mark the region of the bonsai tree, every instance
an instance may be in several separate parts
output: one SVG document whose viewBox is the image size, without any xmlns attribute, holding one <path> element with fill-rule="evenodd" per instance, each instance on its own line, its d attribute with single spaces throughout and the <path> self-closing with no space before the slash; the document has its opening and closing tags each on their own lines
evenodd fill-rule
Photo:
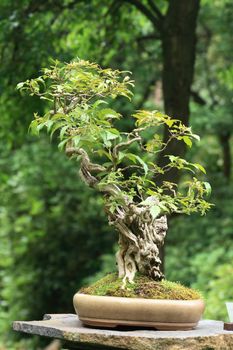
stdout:
<svg viewBox="0 0 233 350">
<path fill-rule="evenodd" d="M 58 149 L 64 149 L 68 157 L 77 159 L 79 166 L 79 175 L 86 185 L 102 193 L 105 203 L 104 207 L 110 225 L 114 227 L 119 236 L 119 249 L 116 255 L 119 277 L 123 279 L 123 286 L 128 282 L 133 283 L 136 271 L 157 281 L 164 279 L 161 269 L 161 261 L 159 257 L 159 249 L 163 244 L 167 229 L 167 215 L 172 213 L 189 214 L 199 212 L 203 215 L 212 206 L 204 198 L 210 193 L 210 185 L 197 179 L 195 174 L 199 172 L 205 173 L 205 169 L 199 164 L 193 163 L 174 155 L 164 155 L 167 146 L 171 141 L 184 142 L 191 148 L 193 140 L 199 140 L 198 136 L 192 133 L 191 128 L 183 125 L 180 121 L 158 111 L 138 110 L 131 116 L 134 120 L 134 126 L 130 132 L 123 131 L 117 126 L 122 115 L 108 106 L 109 102 L 119 96 L 123 96 L 130 99 L 132 95 L 130 88 L 134 85 L 129 72 L 102 68 L 96 64 L 81 59 L 64 64 L 56 60 L 51 67 L 43 69 L 42 76 L 18 84 L 18 88 L 49 102 L 49 107 L 44 115 L 40 116 L 36 113 L 30 127 L 32 133 L 37 134 L 45 127 L 51 136 L 56 135 L 59 140 Z M 175 183 L 165 180 L 166 173 L 174 169 L 189 172 L 191 176 L 187 177 L 179 188 Z M 161 138 L 161 127 L 168 128 L 169 137 L 166 143 Z M 159 154 L 167 158 L 162 168 L 155 163 Z"/>
</svg>

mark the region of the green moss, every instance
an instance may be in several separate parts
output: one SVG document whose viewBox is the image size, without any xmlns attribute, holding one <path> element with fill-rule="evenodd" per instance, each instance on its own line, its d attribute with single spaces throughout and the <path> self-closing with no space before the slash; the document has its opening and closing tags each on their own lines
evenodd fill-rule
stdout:
<svg viewBox="0 0 233 350">
<path fill-rule="evenodd" d="M 178 283 L 172 282 L 165 280 L 157 282 L 148 277 L 138 274 L 136 276 L 133 284 L 127 283 L 124 289 L 122 289 L 122 279 L 119 279 L 116 273 L 112 273 L 107 275 L 95 283 L 88 287 L 82 288 L 79 292 L 90 295 L 109 296 L 126 297 L 137 298 L 160 299 L 191 300 L 198 299 L 202 298 L 201 294 L 197 291 L 186 287 Z"/>
</svg>

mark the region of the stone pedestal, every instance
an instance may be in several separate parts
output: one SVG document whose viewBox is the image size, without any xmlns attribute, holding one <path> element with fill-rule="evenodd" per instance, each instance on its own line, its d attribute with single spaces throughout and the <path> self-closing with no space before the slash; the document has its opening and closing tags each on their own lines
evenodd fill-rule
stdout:
<svg viewBox="0 0 233 350">
<path fill-rule="evenodd" d="M 13 323 L 13 329 L 16 331 L 48 337 L 60 339 L 64 342 L 65 346 L 70 349 L 91 350 L 115 350 L 119 349 L 136 350 L 210 350 L 216 349 L 219 350 L 233 350 L 233 331 L 227 331 L 223 330 L 223 322 L 207 320 L 201 321 L 195 330 L 185 331 L 158 331 L 147 329 L 123 327 L 116 330 L 100 329 L 84 327 L 76 315 L 70 314 L 57 314 L 55 315 L 45 315 L 44 320 L 40 321 L 17 321 Z"/>
</svg>

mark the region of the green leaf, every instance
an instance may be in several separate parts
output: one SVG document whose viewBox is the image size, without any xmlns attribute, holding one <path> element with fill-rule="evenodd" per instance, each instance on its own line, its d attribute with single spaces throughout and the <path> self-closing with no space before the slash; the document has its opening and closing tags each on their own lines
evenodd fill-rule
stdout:
<svg viewBox="0 0 233 350">
<path fill-rule="evenodd" d="M 135 156 L 138 161 L 143 167 L 145 174 L 146 176 L 148 172 L 148 167 L 146 163 L 141 159 L 143 158 L 140 158 L 140 157 L 136 155 L 137 156 Z"/>
<path fill-rule="evenodd" d="M 100 135 L 102 139 L 105 146 L 107 147 L 111 147 L 111 143 L 108 138 L 108 136 L 105 130 L 104 130 L 100 132 Z"/>
<path fill-rule="evenodd" d="M 187 145 L 189 146 L 187 147 L 192 147 L 192 143 L 191 139 L 187 136 L 183 136 L 182 138 L 183 140 L 186 144 Z"/>
<path fill-rule="evenodd" d="M 24 86 L 25 82 L 21 82 L 17 84 L 16 89 L 20 89 Z"/>
<path fill-rule="evenodd" d="M 105 155 L 111 162 L 112 160 L 111 154 L 110 154 L 104 150 L 103 149 L 99 149 L 98 151 L 97 149 L 97 153 L 101 156 Z"/>
<path fill-rule="evenodd" d="M 150 212 L 152 216 L 153 219 L 157 218 L 160 213 L 160 211 L 161 211 L 159 206 L 158 205 L 154 205 L 150 207 Z"/>
<path fill-rule="evenodd" d="M 118 154 L 118 158 L 119 162 L 127 155 L 123 152 L 119 151 Z"/>
<path fill-rule="evenodd" d="M 65 146 L 68 141 L 68 139 L 66 139 L 62 141 L 58 144 L 58 149 L 61 150 L 63 150 Z"/>
<path fill-rule="evenodd" d="M 165 119 L 165 124 L 168 125 L 169 128 L 174 124 L 175 120 L 171 119 L 167 119 L 166 121 Z"/>
<path fill-rule="evenodd" d="M 77 136 L 72 137 L 72 141 L 74 145 L 74 147 L 78 147 L 80 142 L 81 138 L 79 135 L 75 135 Z"/>
<path fill-rule="evenodd" d="M 169 210 L 166 205 L 168 203 L 164 202 L 160 202 L 159 204 L 160 208 L 161 209 L 165 212 L 163 213 L 169 213 Z"/>
<path fill-rule="evenodd" d="M 53 102 L 53 99 L 47 98 L 49 97 L 41 96 L 40 97 L 41 100 L 46 100 L 52 102 Z"/>
<path fill-rule="evenodd" d="M 152 202 L 150 197 L 146 198 L 145 200 L 140 203 L 140 205 L 147 206 L 147 205 L 150 206 L 152 206 L 150 205 L 154 203 Z"/>
<path fill-rule="evenodd" d="M 193 163 L 195 164 L 192 164 L 195 168 L 200 170 L 201 171 L 205 174 L 206 174 L 206 172 L 205 168 L 201 165 L 197 163 Z"/>
<path fill-rule="evenodd" d="M 103 166 L 107 168 L 112 166 L 112 162 L 107 162 L 103 163 Z M 108 172 L 107 173 L 108 175 Z"/>
<path fill-rule="evenodd" d="M 150 196 L 154 196 L 158 194 L 154 191 L 150 189 L 148 189 L 146 193 L 150 195 Z"/>
<path fill-rule="evenodd" d="M 51 119 L 54 120 L 61 119 L 65 119 L 66 115 L 62 113 L 57 113 L 53 115 Z"/>
<path fill-rule="evenodd" d="M 29 128 L 29 130 L 32 135 L 37 135 L 35 136 L 39 135 L 38 125 L 38 121 L 37 120 L 33 120 L 30 125 Z"/>
<path fill-rule="evenodd" d="M 40 131 L 46 126 L 47 121 L 45 122 L 39 124 L 39 122 L 37 128 L 39 132 Z"/>
<path fill-rule="evenodd" d="M 46 125 L 47 129 L 47 132 L 50 132 L 53 125 L 54 125 L 54 121 L 52 120 L 48 120 L 45 125 Z"/>
<path fill-rule="evenodd" d="M 212 188 L 211 190 L 211 185 L 207 182 L 203 182 L 203 184 L 205 188 L 207 196 L 208 196 L 211 194 Z"/>
<path fill-rule="evenodd" d="M 101 118 L 108 119 L 120 119 L 121 115 L 112 109 L 108 108 L 104 109 L 102 109 L 99 114 Z"/>
<path fill-rule="evenodd" d="M 116 210 L 116 206 L 114 202 L 113 206 L 112 204 L 109 209 L 110 213 L 114 214 L 115 210 Z"/>
<path fill-rule="evenodd" d="M 93 107 L 94 109 L 98 107 L 99 105 L 103 104 L 107 104 L 109 103 L 103 100 L 97 100 L 93 105 Z"/>
<path fill-rule="evenodd" d="M 120 132 L 116 129 L 114 128 L 111 128 L 107 129 L 107 131 L 108 137 L 110 137 L 109 140 L 114 139 L 120 136 Z"/>
<path fill-rule="evenodd" d="M 127 158 L 133 162 L 135 165 L 137 161 L 137 156 L 135 154 L 131 153 L 126 153 L 125 156 Z"/>
<path fill-rule="evenodd" d="M 50 138 L 52 139 L 54 133 L 64 125 L 64 122 L 57 122 L 59 123 L 55 123 L 50 131 Z"/>
<path fill-rule="evenodd" d="M 176 205 L 170 202 L 169 201 L 168 205 L 170 209 L 172 209 L 173 212 L 176 212 L 178 208 L 177 207 Z"/>
<path fill-rule="evenodd" d="M 62 127 L 60 133 L 60 139 L 62 140 L 65 134 L 65 133 L 69 127 L 69 125 L 66 125 Z"/>
<path fill-rule="evenodd" d="M 173 162 L 179 159 L 180 158 L 172 155 L 168 155 L 165 157 L 168 157 L 171 162 Z"/>
<path fill-rule="evenodd" d="M 192 138 L 197 139 L 195 140 L 200 141 L 200 136 L 196 134 L 192 134 Z"/>
</svg>

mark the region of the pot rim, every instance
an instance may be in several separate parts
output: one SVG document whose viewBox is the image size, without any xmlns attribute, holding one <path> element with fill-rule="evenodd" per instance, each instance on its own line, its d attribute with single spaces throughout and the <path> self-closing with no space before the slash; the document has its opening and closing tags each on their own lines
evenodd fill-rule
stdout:
<svg viewBox="0 0 233 350">
<path fill-rule="evenodd" d="M 105 298 L 121 300 L 120 299 L 126 300 L 141 301 L 143 300 L 144 301 L 152 302 L 150 301 L 162 302 L 172 303 L 177 302 L 185 303 L 196 302 L 205 302 L 205 300 L 201 298 L 197 299 L 191 299 L 187 300 L 179 299 L 164 299 L 146 298 L 128 297 L 109 296 L 107 295 L 103 296 L 97 295 L 92 295 L 84 293 L 76 292 L 74 296 L 74 299 L 76 295 L 81 296 L 91 297 L 98 298 Z"/>
</svg>

